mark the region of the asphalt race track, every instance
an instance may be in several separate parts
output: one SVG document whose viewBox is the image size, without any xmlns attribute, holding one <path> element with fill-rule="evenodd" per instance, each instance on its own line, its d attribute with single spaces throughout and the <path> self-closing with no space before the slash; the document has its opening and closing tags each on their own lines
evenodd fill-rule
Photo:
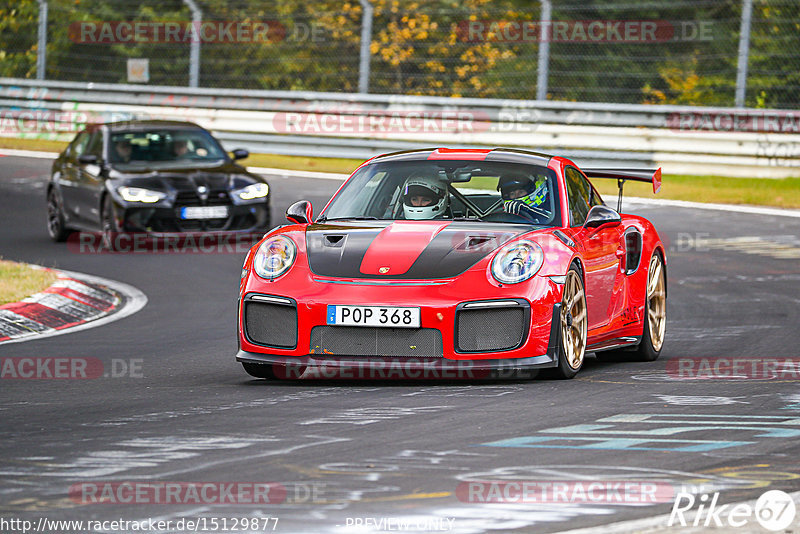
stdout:
<svg viewBox="0 0 800 534">
<path fill-rule="evenodd" d="M 696 498 L 720 491 L 719 504 L 753 500 L 768 490 L 800 491 L 800 365 L 798 314 L 800 307 L 800 218 L 628 204 L 629 210 L 649 216 L 669 242 L 667 339 L 661 359 L 654 363 L 602 362 L 590 357 L 575 380 L 415 381 L 339 381 L 275 382 L 250 379 L 236 362 L 236 297 L 243 254 L 79 254 L 49 240 L 45 228 L 45 184 L 50 161 L 5 156 L 0 159 L 0 256 L 81 272 L 129 283 L 147 294 L 148 305 L 133 316 L 92 330 L 0 347 L 0 357 L 73 357 L 101 359 L 109 376 L 92 380 L 0 380 L 0 514 L 3 518 L 101 520 L 255 518 L 263 521 L 249 532 L 273 531 L 264 518 L 278 518 L 276 532 L 371 532 L 408 522 L 420 531 L 475 532 L 556 532 L 668 514 L 683 484 L 696 489 Z M 87 486 L 118 483 L 273 483 L 287 492 L 274 504 L 179 502 L 87 502 Z M 300 198 L 311 199 L 317 214 L 340 182 L 328 180 L 272 177 L 274 225 L 280 223 L 287 205 Z M 574 493 L 577 482 L 655 484 L 656 494 L 591 500 Z M 497 498 L 511 482 L 568 483 L 568 497 L 553 495 L 541 502 Z M 713 379 L 714 363 L 735 358 L 742 366 L 717 366 Z M 764 359 L 778 364 L 771 374 L 757 364 Z"/>
</svg>

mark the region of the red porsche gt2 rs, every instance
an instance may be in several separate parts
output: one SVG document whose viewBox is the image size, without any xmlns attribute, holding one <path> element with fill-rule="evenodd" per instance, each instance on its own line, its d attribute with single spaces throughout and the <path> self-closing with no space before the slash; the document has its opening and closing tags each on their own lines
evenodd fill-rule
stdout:
<svg viewBox="0 0 800 534">
<path fill-rule="evenodd" d="M 666 326 L 666 254 L 656 229 L 646 218 L 621 213 L 606 205 L 588 178 L 616 178 L 621 190 L 625 180 L 652 181 L 655 193 L 660 188 L 661 170 L 582 169 L 566 158 L 513 149 L 472 150 L 439 148 L 389 154 L 366 161 L 348 179 L 314 221 L 310 204 L 300 200 L 286 211 L 290 224 L 275 228 L 250 250 L 243 265 L 238 308 L 239 361 L 250 375 L 263 378 L 300 376 L 301 370 L 334 369 L 338 377 L 394 377 L 428 378 L 457 376 L 446 371 L 477 373 L 513 369 L 548 369 L 553 376 L 570 379 L 581 369 L 587 352 L 596 352 L 598 357 L 655 360 L 661 352 Z M 382 369 L 382 374 L 364 375 L 364 369 Z"/>
</svg>

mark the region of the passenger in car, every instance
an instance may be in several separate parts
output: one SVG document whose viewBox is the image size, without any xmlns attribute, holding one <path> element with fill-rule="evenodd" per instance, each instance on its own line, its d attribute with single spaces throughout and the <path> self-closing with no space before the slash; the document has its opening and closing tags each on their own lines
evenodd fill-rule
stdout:
<svg viewBox="0 0 800 534">
<path fill-rule="evenodd" d="M 529 219 L 533 222 L 548 222 L 552 215 L 548 202 L 549 189 L 546 177 L 532 177 L 520 174 L 506 173 L 499 178 L 497 189 L 501 192 L 503 203 L 503 210 L 507 213 L 521 216 Z"/>
<path fill-rule="evenodd" d="M 114 152 L 112 155 L 114 162 L 118 162 L 127 163 L 131 160 L 132 152 L 133 148 L 131 142 L 127 139 L 118 139 L 114 144 Z"/>
</svg>

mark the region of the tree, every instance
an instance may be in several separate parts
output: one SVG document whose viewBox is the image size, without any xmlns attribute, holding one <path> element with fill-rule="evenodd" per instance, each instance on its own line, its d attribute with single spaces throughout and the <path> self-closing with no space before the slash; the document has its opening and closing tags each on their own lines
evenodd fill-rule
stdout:
<svg viewBox="0 0 800 534">
<path fill-rule="evenodd" d="M 37 46 L 37 34 L 39 7 L 36 0 L 17 0 L 12 3 L 0 6 L 0 76 L 25 78 L 35 76 L 36 72 Z"/>
</svg>

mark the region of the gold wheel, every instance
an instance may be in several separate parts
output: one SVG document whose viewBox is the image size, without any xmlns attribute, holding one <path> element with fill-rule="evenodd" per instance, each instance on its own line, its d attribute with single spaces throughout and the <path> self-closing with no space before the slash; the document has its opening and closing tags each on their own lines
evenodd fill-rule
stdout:
<svg viewBox="0 0 800 534">
<path fill-rule="evenodd" d="M 578 370 L 582 365 L 585 354 L 587 331 L 587 312 L 585 294 L 580 276 L 576 271 L 571 269 L 567 274 L 563 293 L 561 313 L 561 342 L 567 365 L 573 370 Z"/>
<path fill-rule="evenodd" d="M 656 352 L 660 351 L 664 340 L 666 321 L 666 285 L 663 265 L 660 256 L 655 253 L 651 259 L 648 271 L 647 296 L 647 304 L 648 324 L 650 337 L 653 350 Z"/>
</svg>

